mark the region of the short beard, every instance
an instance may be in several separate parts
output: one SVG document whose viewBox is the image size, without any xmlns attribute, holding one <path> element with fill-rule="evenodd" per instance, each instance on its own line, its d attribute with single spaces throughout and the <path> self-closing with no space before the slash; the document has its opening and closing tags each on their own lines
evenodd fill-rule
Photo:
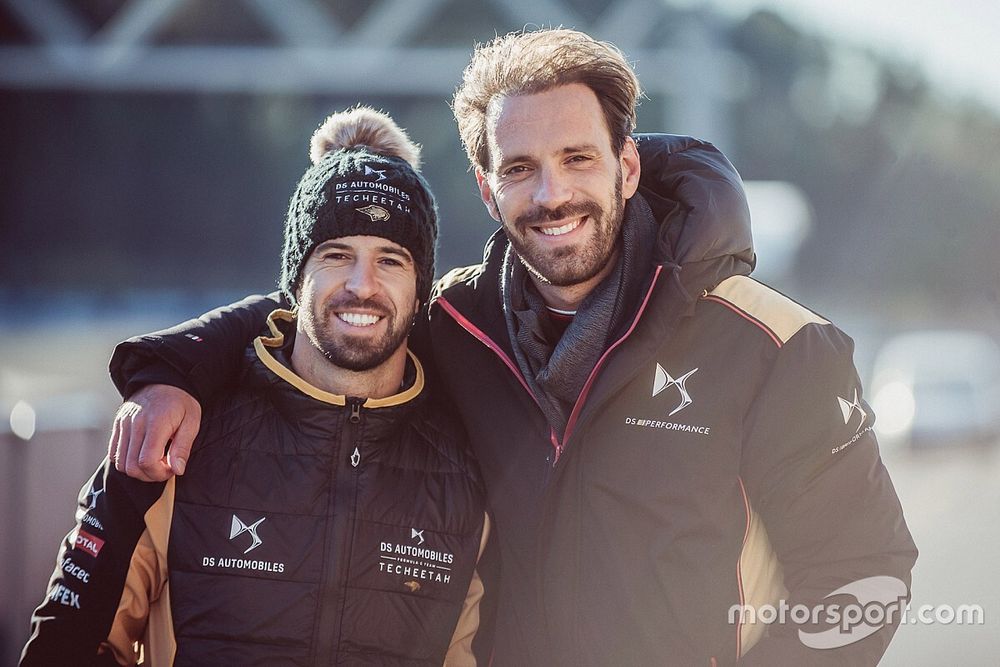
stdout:
<svg viewBox="0 0 1000 667">
<path fill-rule="evenodd" d="M 618 169 L 610 214 L 592 200 L 565 204 L 553 210 L 538 208 L 523 214 L 514 221 L 514 230 L 527 230 L 524 235 L 508 232 L 507 237 L 522 263 L 531 274 L 545 283 L 558 287 L 567 287 L 586 282 L 593 278 L 603 270 L 613 254 L 624 218 L 624 200 L 622 196 L 622 172 Z M 562 248 L 543 258 L 534 253 L 531 244 L 523 241 L 524 237 L 532 233 L 528 228 L 530 224 L 588 215 L 595 228 L 591 240 L 582 248 Z"/>
<path fill-rule="evenodd" d="M 416 312 L 395 313 L 390 305 L 378 300 L 340 299 L 323 304 L 321 313 L 316 313 L 316 305 L 312 303 L 303 303 L 299 314 L 304 332 L 313 346 L 334 366 L 353 372 L 362 372 L 377 368 L 388 360 L 406 340 L 411 328 Z M 330 325 L 332 319 L 337 317 L 336 311 L 352 308 L 363 308 L 385 318 L 387 322 L 386 334 L 375 340 L 347 335 L 334 334 Z"/>
</svg>

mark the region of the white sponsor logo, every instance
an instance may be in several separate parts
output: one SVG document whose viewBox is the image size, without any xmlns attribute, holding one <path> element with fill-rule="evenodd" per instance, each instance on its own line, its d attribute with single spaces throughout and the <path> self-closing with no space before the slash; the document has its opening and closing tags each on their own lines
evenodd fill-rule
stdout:
<svg viewBox="0 0 1000 667">
<path fill-rule="evenodd" d="M 856 410 L 861 416 L 856 432 L 860 430 L 867 418 L 867 414 L 862 407 L 858 394 L 857 388 L 854 388 L 853 400 L 849 401 L 841 397 L 837 397 L 844 421 L 845 425 L 849 423 Z"/>
<path fill-rule="evenodd" d="M 373 169 L 367 165 L 365 165 L 365 169 L 364 176 L 377 175 L 378 177 L 376 182 L 378 182 L 386 179 L 385 170 L 379 170 Z"/>
<path fill-rule="evenodd" d="M 92 487 L 88 494 L 88 504 L 86 508 L 87 510 L 91 510 L 95 508 L 98 497 L 104 492 L 104 488 L 100 488 Z"/>
<path fill-rule="evenodd" d="M 633 417 L 625 417 L 625 425 L 645 428 L 665 430 L 704 435 L 711 435 L 711 426 L 686 424 L 675 422 Z"/>
<path fill-rule="evenodd" d="M 68 557 L 62 561 L 61 566 L 62 570 L 68 574 L 84 583 L 89 583 L 89 572 L 75 563 Z"/>
<path fill-rule="evenodd" d="M 56 584 L 51 591 L 48 596 L 50 600 L 57 602 L 62 605 L 80 609 L 79 595 L 62 584 Z"/>
<path fill-rule="evenodd" d="M 103 531 L 104 529 L 102 523 L 95 517 L 89 514 L 87 514 L 82 517 L 81 522 L 90 525 L 98 530 Z"/>
<path fill-rule="evenodd" d="M 414 580 L 418 579 L 438 583 L 450 584 L 454 554 L 416 545 L 402 544 L 382 541 L 380 544 L 379 571 L 391 575 L 398 575 Z M 411 539 L 420 539 L 419 545 L 424 543 L 424 530 L 411 529 Z M 409 583 L 403 583 L 414 592 L 420 589 L 419 585 L 414 587 Z"/>
<path fill-rule="evenodd" d="M 675 379 L 658 362 L 656 366 L 652 392 L 652 397 L 654 397 L 668 388 L 673 386 L 678 389 L 680 396 L 680 403 L 670 412 L 668 416 L 672 416 L 690 405 L 693 401 L 686 387 L 686 381 L 699 369 L 696 368 Z"/>
<path fill-rule="evenodd" d="M 235 558 L 224 556 L 215 557 L 203 556 L 202 561 L 202 567 L 209 568 L 224 568 L 248 570 L 264 572 L 281 573 L 285 572 L 285 562 L 280 562 Z"/>
<path fill-rule="evenodd" d="M 232 516 L 230 540 L 232 540 L 245 532 L 249 533 L 252 539 L 252 544 L 243 552 L 245 554 L 261 545 L 262 541 L 257 534 L 257 528 L 267 517 L 262 517 L 255 522 L 249 525 L 246 524 L 234 514 Z"/>
</svg>

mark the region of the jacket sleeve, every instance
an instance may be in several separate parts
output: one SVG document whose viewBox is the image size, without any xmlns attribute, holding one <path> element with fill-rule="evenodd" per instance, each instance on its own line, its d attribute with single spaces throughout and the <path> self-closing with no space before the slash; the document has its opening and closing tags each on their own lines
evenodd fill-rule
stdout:
<svg viewBox="0 0 1000 667">
<path fill-rule="evenodd" d="M 214 397 L 238 375 L 244 350 L 265 325 L 267 315 L 276 308 L 288 306 L 277 292 L 267 296 L 253 295 L 238 302 L 216 309 L 167 329 L 131 338 L 116 346 L 110 364 L 111 377 L 119 391 L 126 398 L 145 385 L 157 383 L 175 386 L 185 390 L 203 403 Z"/>
<path fill-rule="evenodd" d="M 165 484 L 139 482 L 119 473 L 106 460 L 81 491 L 76 512 L 76 525 L 63 541 L 45 597 L 32 616 L 32 633 L 21 655 L 21 666 L 69 664 L 92 665 L 134 664 L 137 657 L 130 648 L 132 642 L 138 641 L 145 626 L 145 619 L 133 619 L 126 634 L 118 632 L 119 642 L 110 641 L 113 626 L 122 621 L 121 605 L 143 608 L 142 601 L 155 592 L 154 580 L 136 569 L 143 567 L 136 554 L 146 530 L 145 513 L 161 497 Z"/>
<path fill-rule="evenodd" d="M 910 573 L 917 555 L 894 488 L 881 459 L 873 430 L 874 416 L 864 397 L 852 359 L 853 342 L 833 325 L 808 324 L 792 336 L 778 352 L 774 365 L 746 419 L 748 438 L 744 445 L 742 473 L 749 505 L 761 518 L 784 572 L 784 585 L 788 589 L 786 618 L 770 624 L 766 636 L 746 653 L 741 664 L 875 665 L 885 651 L 909 599 Z M 873 609 L 870 624 L 851 616 L 865 605 L 878 605 L 884 613 Z M 798 604 L 809 610 L 808 622 L 803 623 L 805 612 L 791 613 Z"/>
<path fill-rule="evenodd" d="M 477 662 L 473 644 L 480 626 L 480 604 L 483 598 L 485 590 L 484 584 L 477 568 L 473 575 L 444 663 L 445 667 L 475 667 Z M 480 549 L 477 561 L 481 559 L 489 539 L 490 523 L 488 515 L 484 513 L 484 523 Z"/>
</svg>

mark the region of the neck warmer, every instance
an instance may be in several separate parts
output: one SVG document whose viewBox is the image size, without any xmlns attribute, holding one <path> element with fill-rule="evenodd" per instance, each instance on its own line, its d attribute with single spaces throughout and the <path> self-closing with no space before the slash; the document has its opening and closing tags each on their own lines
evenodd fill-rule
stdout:
<svg viewBox="0 0 1000 667">
<path fill-rule="evenodd" d="M 504 258 L 501 290 L 506 322 L 516 361 L 527 383 L 552 427 L 562 440 L 570 414 L 587 379 L 603 353 L 612 342 L 612 337 L 633 314 L 638 307 L 643 287 L 650 278 L 657 227 L 649 205 L 637 194 L 628 201 L 625 208 L 616 266 L 581 303 L 574 318 L 560 338 L 556 332 L 544 302 L 525 267 L 508 244 Z"/>
</svg>

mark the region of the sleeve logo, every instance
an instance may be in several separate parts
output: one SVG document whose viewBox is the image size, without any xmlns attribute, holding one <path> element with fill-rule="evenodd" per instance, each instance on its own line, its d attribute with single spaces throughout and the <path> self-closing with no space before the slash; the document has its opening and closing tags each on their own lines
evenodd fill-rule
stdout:
<svg viewBox="0 0 1000 667">
<path fill-rule="evenodd" d="M 97 537 L 81 529 L 77 533 L 75 540 L 75 547 L 96 558 L 99 554 L 105 543 L 103 539 Z"/>
<path fill-rule="evenodd" d="M 860 430 L 867 418 L 867 414 L 863 408 L 859 399 L 857 388 L 855 387 L 852 402 L 838 396 L 838 400 L 845 425 L 849 424 L 855 412 L 859 413 L 861 417 L 856 432 Z"/>
</svg>

